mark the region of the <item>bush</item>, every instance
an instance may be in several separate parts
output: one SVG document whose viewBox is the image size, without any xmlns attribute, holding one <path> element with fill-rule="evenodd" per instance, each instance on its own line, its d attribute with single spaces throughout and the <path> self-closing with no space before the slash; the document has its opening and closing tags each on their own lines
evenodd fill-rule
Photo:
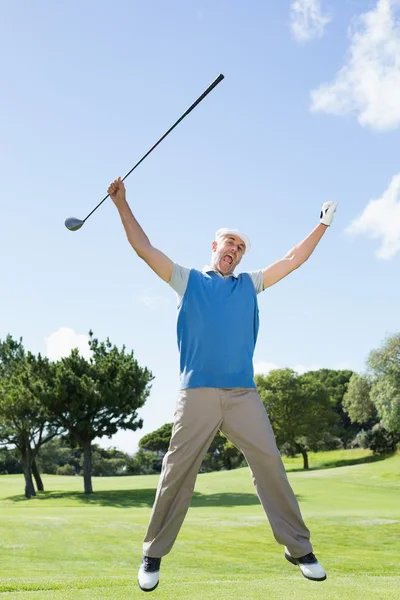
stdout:
<svg viewBox="0 0 400 600">
<path fill-rule="evenodd" d="M 281 445 L 279 449 L 281 454 L 290 458 L 294 458 L 296 457 L 298 453 L 298 449 L 293 445 L 289 442 L 286 442 L 282 445 Z"/>
<path fill-rule="evenodd" d="M 332 437 L 331 439 L 327 441 L 325 446 L 327 450 L 337 450 L 344 449 L 345 447 L 343 440 L 339 437 Z"/>
<path fill-rule="evenodd" d="M 10 450 L 6 448 L 2 448 L 0 451 L 0 474 L 23 474 L 22 464 L 16 450 Z"/>
<path fill-rule="evenodd" d="M 337 450 L 343 449 L 344 445 L 342 439 L 338 437 L 334 436 L 330 434 L 326 434 L 323 438 L 313 444 L 310 444 L 310 450 L 317 452 Z"/>
<path fill-rule="evenodd" d="M 153 474 L 161 472 L 162 464 L 162 460 L 160 456 L 155 452 L 144 450 L 140 448 L 136 454 L 128 461 L 126 474 L 131 475 L 142 475 Z"/>
<path fill-rule="evenodd" d="M 95 455 L 93 460 L 92 467 L 92 476 L 116 476 L 125 474 L 127 470 L 127 460 L 122 458 L 107 459 L 100 456 Z"/>
<path fill-rule="evenodd" d="M 79 466 L 79 460 L 80 450 L 71 448 L 65 439 L 55 438 L 41 446 L 37 458 L 37 464 L 40 472 L 46 474 L 57 474 L 57 467 L 62 467 L 67 464 Z"/>
<path fill-rule="evenodd" d="M 307 452 L 319 452 L 326 451 L 343 449 L 344 445 L 342 440 L 328 432 L 322 434 L 320 440 L 310 442 L 306 437 L 298 438 L 298 442 L 302 445 Z M 280 448 L 281 454 L 286 456 L 289 458 L 295 458 L 299 453 L 299 447 L 289 442 L 285 442 Z"/>
<path fill-rule="evenodd" d="M 397 445 L 400 441 L 400 435 L 395 433 L 388 432 L 379 422 L 372 429 L 365 431 L 363 430 L 358 433 L 351 444 L 353 448 L 359 447 L 372 450 L 373 454 L 391 454 L 396 451 Z"/>
<path fill-rule="evenodd" d="M 68 464 L 65 464 L 67 465 L 57 467 L 56 472 L 57 475 L 66 475 L 68 476 L 75 475 L 75 469 L 72 465 Z"/>
<path fill-rule="evenodd" d="M 363 449 L 367 448 L 366 441 L 366 436 L 367 432 L 366 431 L 362 429 L 362 430 L 358 432 L 356 436 L 354 438 L 349 444 L 349 448 L 353 449 L 356 448 L 363 448 Z"/>
</svg>

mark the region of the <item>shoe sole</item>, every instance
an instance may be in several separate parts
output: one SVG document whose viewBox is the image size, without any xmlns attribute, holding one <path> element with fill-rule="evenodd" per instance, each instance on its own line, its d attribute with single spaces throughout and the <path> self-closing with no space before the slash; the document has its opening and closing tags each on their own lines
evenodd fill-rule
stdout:
<svg viewBox="0 0 400 600">
<path fill-rule="evenodd" d="M 325 581 L 327 578 L 326 574 L 324 577 L 320 578 L 315 578 L 307 577 L 302 571 L 299 564 L 296 560 L 289 556 L 285 554 L 285 557 L 287 561 L 294 565 L 299 567 L 301 574 L 307 579 L 313 581 Z"/>
<path fill-rule="evenodd" d="M 145 592 L 151 592 L 155 590 L 159 584 L 159 580 L 157 583 L 154 587 L 150 588 L 143 588 L 140 584 L 138 580 L 138 585 L 141 590 Z"/>
</svg>

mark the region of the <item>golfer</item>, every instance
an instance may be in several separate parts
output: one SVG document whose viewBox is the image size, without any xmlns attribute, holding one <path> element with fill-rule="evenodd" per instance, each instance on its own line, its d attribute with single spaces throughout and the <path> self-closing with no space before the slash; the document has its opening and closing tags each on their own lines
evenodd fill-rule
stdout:
<svg viewBox="0 0 400 600">
<path fill-rule="evenodd" d="M 318 224 L 308 236 L 279 260 L 262 270 L 233 274 L 244 254 L 250 250 L 250 242 L 246 234 L 236 229 L 219 229 L 213 242 L 210 265 L 200 270 L 185 267 L 175 263 L 153 246 L 132 213 L 127 202 L 123 181 L 119 178 L 109 185 L 108 192 L 117 208 L 129 242 L 139 257 L 178 294 L 177 340 L 180 354 L 180 387 L 176 403 L 171 441 L 164 459 L 150 521 L 143 545 L 143 560 L 138 572 L 138 584 L 143 591 L 152 591 L 158 586 L 161 559 L 171 551 L 190 505 L 197 475 L 205 455 L 219 429 L 243 453 L 250 468 L 255 489 L 266 514 L 276 541 L 283 546 L 286 559 L 298 567 L 306 578 L 317 581 L 326 580 L 326 572 L 316 558 L 310 540 L 310 533 L 303 520 L 296 497 L 289 483 L 268 417 L 254 383 L 253 358 L 259 327 L 257 295 L 294 271 L 308 259 L 331 223 L 336 209 L 336 202 L 323 203 Z"/>
</svg>

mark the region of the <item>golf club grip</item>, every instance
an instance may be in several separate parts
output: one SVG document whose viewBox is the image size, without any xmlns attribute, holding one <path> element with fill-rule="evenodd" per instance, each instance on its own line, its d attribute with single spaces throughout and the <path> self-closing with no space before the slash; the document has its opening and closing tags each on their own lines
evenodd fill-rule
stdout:
<svg viewBox="0 0 400 600">
<path fill-rule="evenodd" d="M 220 74 L 214 81 L 203 93 L 170 128 L 130 170 L 122 179 L 123 182 L 141 163 L 161 142 L 203 99 L 224 79 L 224 75 Z M 84 220 L 84 223 L 110 195 L 108 193 L 95 208 L 88 214 Z"/>
<path fill-rule="evenodd" d="M 149 150 L 132 168 L 122 179 L 122 181 L 126 179 L 132 172 L 156 147 L 160 143 L 198 104 L 224 79 L 224 75 L 220 74 L 214 81 L 203 93 L 185 112 L 171 127 Z"/>
</svg>

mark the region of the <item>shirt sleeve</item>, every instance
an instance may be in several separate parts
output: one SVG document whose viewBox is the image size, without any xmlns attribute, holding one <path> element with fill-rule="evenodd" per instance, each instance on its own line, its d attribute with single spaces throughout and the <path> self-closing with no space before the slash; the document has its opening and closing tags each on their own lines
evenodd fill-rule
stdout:
<svg viewBox="0 0 400 600">
<path fill-rule="evenodd" d="M 251 278 L 252 280 L 257 294 L 261 293 L 264 289 L 264 275 L 263 270 L 254 270 L 256 271 L 252 271 L 248 272 L 248 274 Z"/>
<path fill-rule="evenodd" d="M 178 296 L 178 300 L 182 299 L 184 295 L 186 290 L 191 269 L 187 267 L 182 266 L 174 262 L 172 276 L 169 284 L 172 289 L 176 292 Z"/>
</svg>

